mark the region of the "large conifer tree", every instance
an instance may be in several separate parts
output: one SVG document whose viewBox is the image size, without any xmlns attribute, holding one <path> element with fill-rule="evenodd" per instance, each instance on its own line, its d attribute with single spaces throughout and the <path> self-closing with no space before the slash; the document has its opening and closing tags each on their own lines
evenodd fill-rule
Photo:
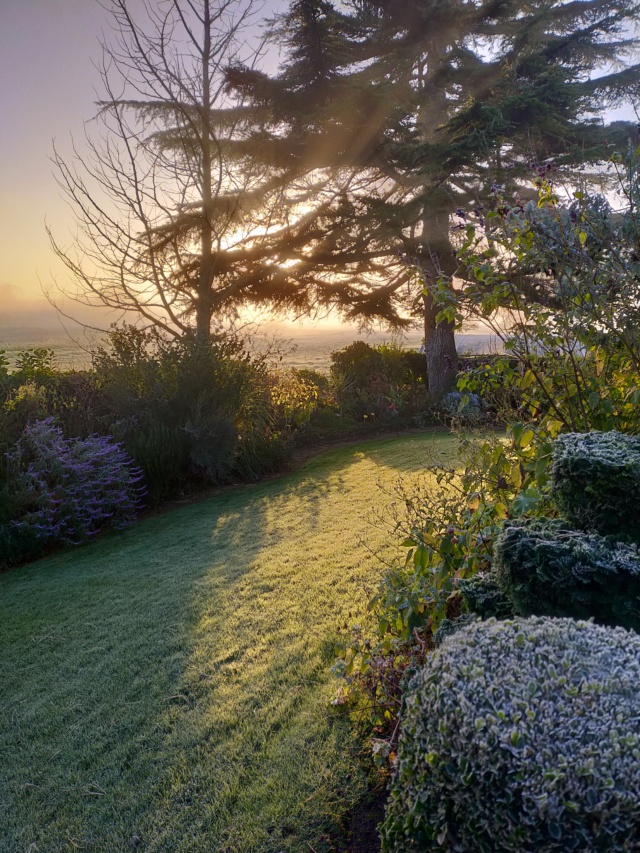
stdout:
<svg viewBox="0 0 640 853">
<path fill-rule="evenodd" d="M 252 97 L 253 103 L 271 109 L 272 142 L 278 158 L 304 172 L 332 170 L 336 184 L 344 183 L 344 217 L 332 220 L 325 236 L 328 245 L 337 242 L 336 226 L 344 252 L 351 241 L 362 256 L 359 287 L 335 287 L 335 301 L 351 316 L 383 316 L 398 323 L 406 305 L 407 261 L 422 270 L 422 305 L 430 391 L 435 398 L 451 387 L 455 377 L 456 352 L 452 325 L 439 322 L 428 288 L 441 276 L 452 276 L 457 267 L 451 241 L 451 218 L 457 210 L 479 205 L 496 185 L 519 182 L 531 161 L 555 160 L 571 164 L 600 161 L 605 157 L 608 138 L 598 117 L 602 110 L 625 99 L 640 81 L 640 67 L 630 62 L 637 43 L 629 32 L 639 6 L 626 0 L 468 0 L 345 0 L 337 6 L 325 0 L 295 0 L 273 30 L 286 48 L 286 59 L 277 78 L 234 68 L 229 83 Z M 322 252 L 315 252 L 314 262 L 322 264 Z"/>
</svg>

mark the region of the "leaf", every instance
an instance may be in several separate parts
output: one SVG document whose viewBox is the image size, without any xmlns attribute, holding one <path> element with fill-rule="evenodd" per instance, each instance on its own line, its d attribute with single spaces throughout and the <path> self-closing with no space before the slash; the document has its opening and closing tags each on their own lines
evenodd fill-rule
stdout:
<svg viewBox="0 0 640 853">
<path fill-rule="evenodd" d="M 510 508 L 513 515 L 520 516 L 525 514 L 533 510 L 539 505 L 541 498 L 539 491 L 532 488 L 526 490 L 515 497 L 511 504 Z"/>
<path fill-rule="evenodd" d="M 522 435 L 524 431 L 524 425 L 521 423 L 515 423 L 511 428 L 515 443 L 518 444 Z"/>
<path fill-rule="evenodd" d="M 523 480 L 521 466 L 520 468 L 520 463 L 514 463 L 511 468 L 510 474 L 510 478 L 511 482 L 516 489 L 520 488 Z"/>
<path fill-rule="evenodd" d="M 502 519 L 506 518 L 508 514 L 508 510 L 507 506 L 503 503 L 497 503 L 494 507 L 494 511 L 497 517 Z"/>
<path fill-rule="evenodd" d="M 475 511 L 480 507 L 480 498 L 478 494 L 474 493 L 468 497 L 467 501 L 467 505 L 470 510 Z"/>
<path fill-rule="evenodd" d="M 521 390 L 525 390 L 529 388 L 533 384 L 535 380 L 535 376 L 531 369 L 528 369 L 523 376 L 520 382 L 520 386 Z"/>
<path fill-rule="evenodd" d="M 526 429 L 523 434 L 520 441 L 520 445 L 521 449 L 526 449 L 530 444 L 534 437 L 534 432 L 530 429 Z"/>
<path fill-rule="evenodd" d="M 588 234 L 584 231 L 581 231 L 578 236 L 581 244 L 583 246 L 585 245 L 587 238 Z"/>
<path fill-rule="evenodd" d="M 545 421 L 545 427 L 549 434 L 554 437 L 559 433 L 563 426 L 563 422 L 556 419 L 550 418 Z"/>
<path fill-rule="evenodd" d="M 449 536 L 445 535 L 441 540 L 439 548 L 439 552 L 444 555 L 452 554 L 454 551 L 454 546 L 452 541 Z"/>
</svg>

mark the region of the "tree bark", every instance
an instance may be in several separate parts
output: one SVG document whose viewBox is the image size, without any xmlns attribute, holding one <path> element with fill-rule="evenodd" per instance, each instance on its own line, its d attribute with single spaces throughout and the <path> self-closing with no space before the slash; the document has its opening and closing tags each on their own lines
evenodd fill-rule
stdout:
<svg viewBox="0 0 640 853">
<path fill-rule="evenodd" d="M 434 305 L 430 292 L 426 291 L 423 295 L 424 317 L 425 352 L 427 365 L 428 390 L 430 399 L 436 401 L 453 388 L 456 382 L 458 370 L 458 361 L 454 333 L 454 327 L 452 323 L 436 323 L 436 318 L 439 308 Z"/>
<path fill-rule="evenodd" d="M 428 391 L 431 400 L 436 401 L 453 388 L 456 382 L 458 370 L 458 359 L 455 341 L 454 324 L 450 322 L 435 322 L 440 308 L 434 304 L 431 288 L 435 287 L 441 275 L 450 280 L 456 271 L 457 265 L 454 251 L 450 241 L 449 226 L 449 210 L 446 204 L 438 207 L 434 206 L 423 216 L 423 233 L 424 253 L 422 263 L 426 281 L 423 296 L 424 324 L 424 346 L 427 365 Z"/>
<path fill-rule="evenodd" d="M 211 335 L 213 254 L 212 249 L 213 231 L 210 219 L 211 203 L 213 199 L 210 114 L 211 106 L 210 86 L 211 62 L 211 13 L 209 0 L 205 0 L 203 6 L 204 18 L 203 22 L 204 40 L 202 55 L 202 83 L 201 150 L 202 154 L 201 169 L 202 224 L 201 229 L 201 253 L 196 308 L 196 333 L 201 340 L 209 340 Z"/>
</svg>

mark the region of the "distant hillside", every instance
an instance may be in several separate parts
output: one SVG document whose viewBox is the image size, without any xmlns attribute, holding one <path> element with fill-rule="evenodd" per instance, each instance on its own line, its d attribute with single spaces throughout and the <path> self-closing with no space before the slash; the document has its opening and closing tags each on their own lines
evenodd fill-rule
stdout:
<svg viewBox="0 0 640 853">
<path fill-rule="evenodd" d="M 363 340 L 373 345 L 394 341 L 408 349 L 419 349 L 423 338 L 419 332 L 413 332 L 400 336 L 393 336 L 388 333 L 376 332 L 366 335 L 353 328 L 307 328 L 278 326 L 270 324 L 266 327 L 259 327 L 251 339 L 254 347 L 262 352 L 274 343 L 283 354 L 283 363 L 292 367 L 327 371 L 330 365 L 330 354 L 347 346 L 355 340 Z M 99 336 L 79 336 L 73 341 L 59 329 L 33 328 L 0 328 L 0 350 L 4 350 L 12 365 L 17 353 L 27 348 L 42 347 L 54 350 L 60 369 L 85 369 L 90 366 L 90 351 L 99 344 Z M 501 350 L 501 343 L 496 337 L 485 334 L 462 334 L 455 337 L 459 352 L 495 352 Z"/>
</svg>

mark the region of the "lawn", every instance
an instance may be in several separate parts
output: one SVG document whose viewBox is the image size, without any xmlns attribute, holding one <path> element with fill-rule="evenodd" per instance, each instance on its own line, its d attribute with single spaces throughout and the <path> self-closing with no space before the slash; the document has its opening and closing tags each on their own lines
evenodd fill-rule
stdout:
<svg viewBox="0 0 640 853">
<path fill-rule="evenodd" d="M 347 811 L 366 794 L 367 780 L 357 755 L 359 745 L 344 716 L 331 708 L 332 683 L 328 653 L 337 625 L 358 620 L 383 568 L 367 547 L 396 553 L 381 531 L 364 521 L 371 508 L 383 508 L 390 500 L 376 484 L 393 484 L 400 473 L 411 478 L 435 455 L 449 466 L 455 454 L 454 440 L 444 435 L 421 434 L 352 446 L 319 455 L 295 473 L 257 485 L 226 490 L 208 500 L 145 519 L 135 527 L 0 576 L 0 852 L 7 853 L 166 851 L 172 853 L 267 853 L 343 851 Z"/>
</svg>

